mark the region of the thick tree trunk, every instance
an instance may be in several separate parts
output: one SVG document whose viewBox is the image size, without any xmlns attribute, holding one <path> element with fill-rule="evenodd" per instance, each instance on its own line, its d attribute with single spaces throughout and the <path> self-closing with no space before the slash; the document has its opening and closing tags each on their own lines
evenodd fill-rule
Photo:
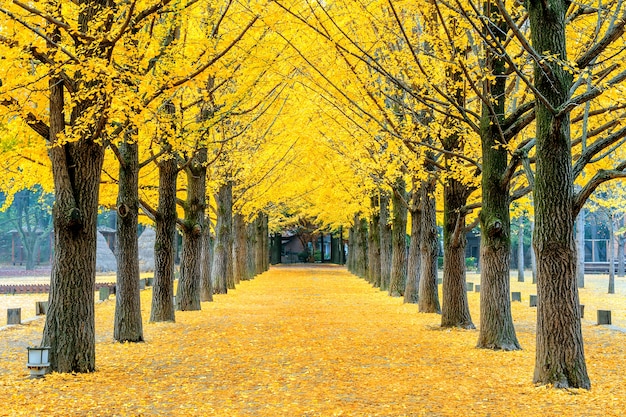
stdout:
<svg viewBox="0 0 626 417">
<path fill-rule="evenodd" d="M 119 172 L 117 207 L 117 265 L 116 302 L 114 324 L 114 340 L 121 342 L 142 342 L 143 338 L 139 280 L 138 238 L 137 234 L 139 202 L 138 191 L 139 164 L 138 157 L 138 143 L 127 140 L 119 145 L 119 153 L 121 157 Z"/>
<path fill-rule="evenodd" d="M 236 284 L 243 280 L 248 280 L 246 260 L 247 258 L 246 231 L 246 226 L 244 216 L 240 213 L 236 213 L 233 217 L 233 229 L 234 233 L 233 248 L 233 274 Z"/>
<path fill-rule="evenodd" d="M 419 299 L 419 290 L 421 262 L 421 209 L 419 208 L 420 200 L 419 198 L 420 190 L 413 190 L 415 196 L 412 200 L 410 214 L 411 212 L 411 234 L 408 257 L 407 264 L 407 280 L 404 295 L 404 303 L 410 303 L 417 304 Z"/>
<path fill-rule="evenodd" d="M 397 179 L 394 192 L 392 199 L 393 207 L 392 234 L 392 262 L 390 278 L 389 295 L 393 297 L 399 297 L 404 295 L 404 291 L 406 284 L 407 262 L 407 248 L 406 241 L 407 219 L 407 208 L 405 203 L 407 196 L 406 189 L 406 185 L 403 179 Z"/>
<path fill-rule="evenodd" d="M 228 290 L 234 288 L 234 282 L 228 282 L 232 277 L 232 181 L 221 185 L 216 196 L 217 212 L 216 237 L 214 249 L 214 262 L 212 268 L 212 280 L 215 292 L 219 294 L 226 294 Z M 229 278 L 229 263 L 231 270 L 231 275 Z"/>
<path fill-rule="evenodd" d="M 534 382 L 562 387 L 591 388 L 585 362 L 580 317 L 576 270 L 576 243 L 574 237 L 573 177 L 571 161 L 570 122 L 568 113 L 555 117 L 553 112 L 545 106 L 541 100 L 536 100 L 536 173 L 534 191 L 536 229 L 533 243 L 537 258 L 537 293 L 538 299 Z M 565 30 L 565 15 L 570 3 L 564 0 L 530 0 L 526 5 L 529 15 L 532 43 L 535 51 L 545 51 L 556 58 L 543 61 L 550 71 L 535 64 L 534 82 L 538 92 L 556 109 L 568 100 L 573 77 L 559 62 L 567 62 Z"/>
<path fill-rule="evenodd" d="M 154 247 L 155 257 L 155 272 L 151 307 L 150 322 L 175 321 L 175 307 L 173 301 L 174 292 L 173 285 L 174 280 L 176 228 L 177 215 L 176 208 L 176 184 L 178 173 L 177 161 L 173 158 L 166 158 L 158 163 L 159 171 L 159 192 L 158 209 L 156 219 L 156 234 Z"/>
<path fill-rule="evenodd" d="M 584 241 L 585 215 L 585 210 L 581 209 L 576 219 L 576 234 L 577 256 L 577 288 L 584 288 L 585 284 L 585 245 Z"/>
<path fill-rule="evenodd" d="M 480 133 L 482 145 L 483 166 L 482 181 L 482 208 L 479 216 L 481 228 L 481 253 L 480 332 L 477 346 L 481 348 L 511 350 L 516 350 L 521 348 L 516 336 L 511 313 L 510 296 L 510 276 L 509 272 L 510 262 L 510 185 L 504 178 L 508 163 L 508 150 L 502 145 L 501 128 L 505 111 L 506 63 L 498 56 L 488 51 L 484 65 L 494 74 L 494 79 L 483 83 L 484 95 L 492 100 L 492 103 L 483 103 L 480 124 Z M 507 27 L 498 13 L 498 5 L 489 1 L 485 6 L 485 12 L 490 20 L 491 28 L 500 42 L 504 42 Z"/>
<path fill-rule="evenodd" d="M 180 276 L 177 291 L 177 304 L 179 309 L 183 311 L 200 310 L 200 279 L 201 270 L 200 265 L 202 258 L 202 241 L 206 203 L 206 172 L 207 150 L 204 148 L 199 150 L 189 165 L 186 169 L 187 179 L 187 196 L 184 206 L 185 215 L 184 224 L 182 228 L 183 240 L 182 256 L 180 270 Z"/>
<path fill-rule="evenodd" d="M 434 194 L 436 180 L 432 179 L 425 182 L 421 188 L 422 221 L 421 228 L 421 257 L 420 261 L 421 267 L 419 289 L 419 299 L 418 303 L 419 311 L 423 313 L 441 313 L 438 293 L 437 274 L 438 242 L 438 238 L 436 224 L 436 208 Z"/>
<path fill-rule="evenodd" d="M 378 194 L 374 194 L 376 195 L 371 197 L 371 203 L 372 211 L 368 233 L 368 282 L 372 284 L 375 287 L 380 287 L 380 254 L 379 225 L 378 198 Z"/>
<path fill-rule="evenodd" d="M 380 289 L 384 291 L 388 291 L 390 283 L 392 256 L 392 235 L 391 226 L 389 222 L 389 196 L 384 193 L 380 193 L 380 211 L 379 230 L 380 252 L 380 260 L 381 270 L 380 274 L 381 278 L 380 285 Z"/>
<path fill-rule="evenodd" d="M 518 282 L 524 282 L 525 278 L 524 269 L 524 217 L 520 216 L 518 220 L 518 237 L 517 235 L 518 241 L 517 256 L 518 274 Z"/>
<path fill-rule="evenodd" d="M 470 315 L 467 294 L 465 255 L 466 237 L 464 208 L 469 192 L 467 187 L 453 178 L 448 178 L 444 186 L 444 213 L 443 236 L 444 253 L 442 298 L 443 296 L 441 324 L 442 327 L 458 327 L 469 329 L 475 328 Z"/>
<path fill-rule="evenodd" d="M 102 92 L 95 87 L 94 96 L 76 101 L 70 120 L 72 124 L 85 123 L 85 137 L 65 143 L 58 143 L 59 136 L 65 133 L 65 106 L 63 80 L 51 76 L 49 83 L 49 112 L 48 153 L 51 162 L 55 194 L 53 213 L 54 242 L 55 248 L 51 274 L 49 303 L 43 335 L 42 346 L 50 346 L 50 370 L 57 372 L 91 372 L 95 370 L 95 328 L 94 297 L 99 186 L 104 154 L 101 141 L 93 140 L 91 128 L 96 128 L 79 119 L 82 112 L 106 112 L 106 98 L 99 96 Z M 80 30 L 86 29 L 91 15 L 96 13 L 99 8 L 99 4 L 86 4 L 79 17 Z M 56 29 L 51 35 L 54 40 L 61 37 Z"/>
<path fill-rule="evenodd" d="M 42 344 L 50 347 L 50 370 L 58 372 L 93 372 L 95 368 L 95 331 L 94 298 L 96 255 L 98 196 L 100 177 L 104 153 L 101 145 L 85 141 L 60 146 L 50 150 L 55 186 L 55 201 L 53 212 L 55 250 L 51 274 L 51 283 L 48 308 Z"/>
</svg>

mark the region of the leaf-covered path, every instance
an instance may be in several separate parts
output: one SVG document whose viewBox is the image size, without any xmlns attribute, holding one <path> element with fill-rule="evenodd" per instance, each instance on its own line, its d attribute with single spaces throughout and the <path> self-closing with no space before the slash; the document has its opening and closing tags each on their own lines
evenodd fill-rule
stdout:
<svg viewBox="0 0 626 417">
<path fill-rule="evenodd" d="M 532 309 L 516 303 L 514 310 L 523 352 L 494 352 L 475 349 L 477 331 L 438 330 L 439 316 L 418 313 L 416 305 L 405 305 L 336 266 L 293 267 L 281 266 L 273 269 L 210 303 L 204 303 L 200 312 L 177 312 L 177 323 L 145 324 L 146 343 L 120 345 L 112 341 L 113 300 L 97 304 L 97 373 L 85 375 L 50 375 L 42 380 L 28 380 L 25 368 L 25 345 L 37 343 L 42 331 L 42 320 L 0 332 L 0 400 L 3 404 L 0 415 L 31 415 L 296 416 L 370 415 L 389 416 L 485 416 L 490 415 L 551 416 L 594 416 L 621 415 L 626 406 L 626 393 L 623 382 L 624 334 L 586 325 L 585 330 L 589 365 L 594 389 L 590 391 L 560 391 L 531 385 L 534 359 Z M 477 294 L 470 294 L 473 317 L 477 323 Z M 148 318 L 149 291 L 143 291 L 144 317 Z"/>
</svg>

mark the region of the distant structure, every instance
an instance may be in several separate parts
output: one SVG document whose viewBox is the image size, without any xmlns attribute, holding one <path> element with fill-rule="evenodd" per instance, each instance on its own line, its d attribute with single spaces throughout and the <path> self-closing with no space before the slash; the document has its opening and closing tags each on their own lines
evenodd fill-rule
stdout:
<svg viewBox="0 0 626 417">
<path fill-rule="evenodd" d="M 108 243 L 106 239 L 102 233 L 98 232 L 97 235 L 96 263 L 96 272 L 117 272 L 117 263 L 116 258 L 114 254 L 110 248 Z"/>
<path fill-rule="evenodd" d="M 154 271 L 155 264 L 154 253 L 154 248 L 156 236 L 156 233 L 154 229 L 150 227 L 146 227 L 138 239 L 138 246 L 139 266 L 140 272 L 150 272 Z"/>
</svg>

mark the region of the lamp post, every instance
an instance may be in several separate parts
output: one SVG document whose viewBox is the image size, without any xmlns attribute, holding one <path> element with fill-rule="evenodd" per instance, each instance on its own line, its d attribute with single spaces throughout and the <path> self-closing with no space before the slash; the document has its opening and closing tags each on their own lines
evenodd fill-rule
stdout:
<svg viewBox="0 0 626 417">
<path fill-rule="evenodd" d="M 38 378 L 42 377 L 46 374 L 48 369 L 50 365 L 49 360 L 49 353 L 50 347 L 27 347 L 28 353 L 28 361 L 27 366 L 30 371 L 30 378 Z"/>
</svg>

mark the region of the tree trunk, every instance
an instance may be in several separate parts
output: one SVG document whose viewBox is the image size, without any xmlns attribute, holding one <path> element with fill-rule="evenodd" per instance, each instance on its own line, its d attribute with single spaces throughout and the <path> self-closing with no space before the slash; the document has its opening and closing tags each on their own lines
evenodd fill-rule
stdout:
<svg viewBox="0 0 626 417">
<path fill-rule="evenodd" d="M 371 220 L 369 225 L 368 236 L 368 280 L 372 285 L 374 287 L 380 287 L 381 255 L 379 232 L 380 224 L 379 226 L 378 196 L 377 194 L 371 198 L 372 210 Z"/>
<path fill-rule="evenodd" d="M 420 190 L 414 190 L 414 199 L 413 197 L 410 211 L 411 215 L 411 234 L 408 257 L 407 264 L 407 280 L 404 295 L 404 303 L 410 303 L 417 304 L 419 299 L 419 290 L 421 261 L 421 209 L 419 208 L 420 200 Z"/>
<path fill-rule="evenodd" d="M 584 288 L 585 284 L 585 242 L 584 238 L 585 220 L 585 210 L 581 209 L 576 219 L 576 234 L 577 256 L 577 288 Z"/>
<path fill-rule="evenodd" d="M 256 268 L 257 247 L 256 240 L 256 221 L 253 221 L 247 224 L 246 231 L 247 255 L 247 273 L 248 279 L 252 279 L 257 275 Z"/>
<path fill-rule="evenodd" d="M 367 244 L 368 238 L 367 233 L 368 235 L 368 223 L 366 218 L 363 217 L 359 219 L 359 223 L 358 235 L 357 239 L 359 240 L 358 246 L 357 259 L 356 259 L 358 275 L 362 278 L 366 279 L 368 274 L 367 268 L 368 266 L 367 253 L 368 249 Z"/>
<path fill-rule="evenodd" d="M 240 213 L 236 213 L 233 217 L 233 230 L 234 234 L 233 247 L 233 274 L 236 284 L 243 280 L 248 280 L 246 261 L 247 257 L 246 232 L 246 226 L 244 216 Z"/>
<path fill-rule="evenodd" d="M 404 295 L 404 291 L 406 284 L 407 262 L 407 248 L 406 241 L 407 219 L 407 208 L 405 202 L 407 197 L 405 181 L 401 178 L 396 181 L 394 193 L 392 198 L 393 206 L 392 235 L 392 262 L 390 278 L 389 295 L 393 297 L 399 297 Z"/>
<path fill-rule="evenodd" d="M 155 222 L 156 234 L 154 247 L 155 259 L 154 283 L 152 291 L 150 322 L 175 322 L 175 307 L 173 301 L 174 292 L 173 285 L 174 280 L 176 228 L 177 215 L 176 208 L 176 184 L 178 173 L 177 161 L 173 158 L 166 158 L 158 162 L 159 172 L 159 186 L 158 209 Z"/>
<path fill-rule="evenodd" d="M 263 224 L 264 213 L 259 213 L 255 221 L 256 226 L 255 230 L 256 234 L 256 249 L 255 264 L 256 274 L 260 274 L 265 271 L 264 266 L 264 257 L 266 252 L 264 248 L 265 240 L 263 236 L 265 230 Z"/>
<path fill-rule="evenodd" d="M 507 70 L 505 60 L 487 50 L 484 66 L 492 71 L 494 79 L 483 82 L 484 96 L 490 98 L 492 102 L 483 104 L 480 125 L 480 133 L 482 145 L 483 168 L 482 179 L 482 208 L 479 216 L 481 228 L 481 253 L 480 332 L 477 346 L 481 348 L 510 350 L 517 350 L 521 348 L 516 336 L 511 313 L 510 297 L 510 276 L 509 272 L 510 258 L 510 183 L 503 180 L 508 164 L 508 151 L 502 144 L 500 132 L 504 117 L 505 109 Z M 485 6 L 485 12 L 490 21 L 491 29 L 500 42 L 505 42 L 507 27 L 499 13 L 496 2 L 487 2 Z"/>
<path fill-rule="evenodd" d="M 51 284 L 42 345 L 50 347 L 50 370 L 57 372 L 95 372 L 95 331 L 94 298 L 96 255 L 98 196 L 100 177 L 104 153 L 101 145 L 92 142 L 84 141 L 76 143 L 69 143 L 50 150 L 55 186 L 55 200 L 53 212 L 55 250 L 51 274 Z"/>
<path fill-rule="evenodd" d="M 444 186 L 444 212 L 443 235 L 444 254 L 442 295 L 443 299 L 441 323 L 441 327 L 458 327 L 469 329 L 475 328 L 470 315 L 467 296 L 465 250 L 466 245 L 465 214 L 464 208 L 469 194 L 469 189 L 460 182 L 453 178 L 448 178 Z"/>
<path fill-rule="evenodd" d="M 537 265 L 536 260 L 535 251 L 531 249 L 530 252 L 531 265 L 532 273 L 532 284 L 536 284 L 537 282 L 536 277 Z M 531 241 L 534 241 L 534 237 L 535 229 L 534 220 L 531 220 Z M 583 276 L 584 278 L 584 273 Z"/>
<path fill-rule="evenodd" d="M 203 232 L 202 235 L 202 252 L 201 271 L 200 294 L 200 298 L 201 302 L 213 302 L 213 288 L 211 276 L 211 272 L 213 263 L 213 240 L 211 234 L 211 221 L 209 216 L 205 215 Z"/>
<path fill-rule="evenodd" d="M 62 79 L 51 77 L 49 83 L 49 111 L 48 154 L 51 162 L 55 194 L 53 210 L 54 243 L 55 247 L 50 284 L 49 303 L 43 335 L 42 346 L 50 346 L 50 370 L 57 372 L 93 372 L 95 368 L 95 328 L 94 297 L 99 186 L 104 154 L 101 141 L 93 138 L 92 125 L 83 125 L 85 137 L 59 144 L 58 139 L 65 131 L 65 105 Z M 79 119 L 82 112 L 106 112 L 105 98 L 101 97 L 101 92 L 96 86 L 93 97 L 75 100 L 71 118 L 72 124 L 87 123 Z M 80 30 L 86 29 L 90 15 L 96 13 L 99 5 L 87 4 L 78 17 Z M 56 29 L 51 35 L 54 40 L 61 37 Z"/>
<path fill-rule="evenodd" d="M 357 223 L 357 217 L 355 214 L 353 225 L 349 228 L 348 247 L 348 251 L 346 264 L 348 271 L 355 275 L 354 261 L 355 245 L 355 232 Z"/>
<path fill-rule="evenodd" d="M 380 218 L 379 229 L 380 251 L 380 260 L 381 270 L 380 274 L 381 278 L 380 285 L 380 289 L 384 291 L 388 291 L 390 283 L 390 279 L 392 258 L 392 235 L 391 226 L 389 223 L 389 196 L 384 193 L 380 193 Z"/>
<path fill-rule="evenodd" d="M 143 336 L 139 282 L 138 235 L 137 237 L 139 204 L 138 189 L 139 163 L 138 158 L 138 143 L 131 138 L 127 138 L 119 146 L 119 153 L 121 157 L 119 172 L 117 207 L 117 265 L 116 302 L 114 324 L 114 340 L 121 342 L 143 342 Z"/>
<path fill-rule="evenodd" d="M 262 255 L 261 260 L 261 269 L 260 273 L 266 272 L 269 268 L 269 256 L 270 252 L 269 237 L 269 218 L 267 214 L 261 212 L 260 223 L 260 230 L 259 228 Z"/>
<path fill-rule="evenodd" d="M 608 215 L 609 225 L 609 241 L 608 248 L 609 274 L 609 279 L 608 294 L 615 294 L 615 229 L 614 216 L 610 211 Z"/>
<path fill-rule="evenodd" d="M 435 187 L 435 182 L 434 178 L 425 182 L 421 188 L 422 221 L 421 228 L 421 257 L 420 262 L 421 266 L 418 303 L 419 311 L 425 313 L 441 313 L 438 293 L 437 274 L 438 242 L 438 238 L 436 224 L 436 208 L 434 195 Z"/>
<path fill-rule="evenodd" d="M 524 282 L 525 278 L 524 269 L 524 216 L 520 216 L 518 220 L 518 248 L 517 252 L 518 278 L 518 282 Z"/>
<path fill-rule="evenodd" d="M 207 152 L 206 147 L 198 150 L 192 161 L 186 169 L 187 179 L 187 196 L 184 206 L 185 217 L 182 229 L 183 237 L 182 260 L 181 258 L 180 275 L 177 291 L 177 304 L 179 309 L 183 311 L 201 310 L 200 299 L 200 279 L 201 270 L 200 265 L 202 258 L 202 241 L 206 203 L 206 170 Z"/>
<path fill-rule="evenodd" d="M 215 292 L 219 294 L 225 294 L 234 287 L 234 282 L 229 282 L 232 278 L 232 183 L 230 181 L 221 185 L 216 196 L 217 212 L 216 237 L 214 249 L 214 263 L 212 269 L 212 278 Z M 231 270 L 231 276 L 229 276 L 229 263 Z"/>
<path fill-rule="evenodd" d="M 625 269 L 625 260 L 624 247 L 626 242 L 626 238 L 625 238 L 623 233 L 618 236 L 618 246 L 617 250 L 618 264 L 618 272 L 617 270 L 618 277 L 624 277 L 626 272 Z"/>
<path fill-rule="evenodd" d="M 536 230 L 533 243 L 537 259 L 537 293 L 538 299 L 534 382 L 562 387 L 591 388 L 587 373 L 582 339 L 576 269 L 576 243 L 574 237 L 573 177 L 571 161 L 570 122 L 568 112 L 556 118 L 553 112 L 545 106 L 541 100 L 536 100 L 536 173 L 534 190 Z M 565 30 L 565 15 L 570 3 L 563 0 L 530 0 L 526 5 L 529 15 L 532 43 L 535 50 L 540 52 L 547 51 L 554 59 L 542 61 L 549 71 L 535 64 L 534 83 L 539 93 L 556 109 L 568 100 L 573 77 L 559 62 L 567 62 Z"/>
</svg>

